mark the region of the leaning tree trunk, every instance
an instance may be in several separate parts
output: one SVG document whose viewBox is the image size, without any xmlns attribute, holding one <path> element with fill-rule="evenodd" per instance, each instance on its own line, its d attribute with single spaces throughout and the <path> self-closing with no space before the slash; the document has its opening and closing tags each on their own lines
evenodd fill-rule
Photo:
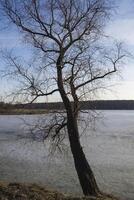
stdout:
<svg viewBox="0 0 134 200">
<path fill-rule="evenodd" d="M 100 193 L 93 173 L 87 161 L 84 153 L 80 144 L 79 137 L 78 127 L 77 124 L 77 120 L 73 113 L 71 103 L 69 99 L 68 98 L 63 85 L 62 70 L 62 61 L 64 52 L 61 52 L 61 53 L 58 58 L 57 63 L 57 72 L 58 82 L 58 86 L 67 114 L 67 126 L 69 139 L 70 145 L 74 160 L 76 170 L 79 178 L 80 184 L 82 188 L 84 195 L 89 196 L 91 195 L 96 196 Z"/>
<path fill-rule="evenodd" d="M 79 179 L 80 184 L 82 188 L 84 195 L 89 196 L 97 196 L 100 192 L 98 187 L 93 173 L 91 169 L 90 165 L 89 165 L 82 148 L 80 143 L 78 129 L 76 120 L 69 120 L 69 117 L 68 120 L 68 126 L 67 124 L 69 138 L 71 150 L 73 155 L 75 166 Z"/>
</svg>

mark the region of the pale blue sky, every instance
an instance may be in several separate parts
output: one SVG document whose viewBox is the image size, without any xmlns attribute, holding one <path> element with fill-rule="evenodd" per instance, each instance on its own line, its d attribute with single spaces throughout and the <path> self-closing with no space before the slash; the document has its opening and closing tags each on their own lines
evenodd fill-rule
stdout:
<svg viewBox="0 0 134 200">
<path fill-rule="evenodd" d="M 110 22 L 107 25 L 105 30 L 106 34 L 111 36 L 116 39 L 125 43 L 127 49 L 134 55 L 134 0 L 117 0 L 116 2 L 117 8 L 112 17 Z M 99 98 L 102 99 L 133 99 L 134 101 L 134 59 L 130 59 L 122 69 L 121 72 L 121 78 L 120 76 L 115 78 L 106 85 L 112 85 L 112 87 L 107 87 L 110 89 L 105 91 L 105 93 L 101 94 Z M 28 58 L 29 56 L 29 47 L 22 43 L 22 36 L 17 32 L 15 28 L 10 28 L 10 33 L 9 30 L 0 30 L 0 40 L 1 48 L 14 49 L 18 56 L 19 55 L 23 54 L 24 57 Z M 0 97 L 3 93 L 3 91 L 6 91 L 7 85 L 9 86 L 7 82 L 3 81 L 2 81 L 0 86 L 1 92 Z M 4 65 L 1 60 L 0 68 L 2 68 Z"/>
<path fill-rule="evenodd" d="M 117 3 L 118 7 L 115 14 L 112 19 L 110 23 L 107 25 L 106 30 L 107 35 L 109 35 L 118 40 L 124 42 L 127 49 L 134 55 L 134 1 L 132 0 L 118 0 Z M 115 86 L 111 88 L 114 91 L 112 92 L 106 92 L 108 93 L 104 95 L 104 98 L 109 99 L 132 99 L 134 100 L 134 61 L 133 59 L 130 59 L 122 69 L 121 76 L 121 78 L 119 77 L 114 80 L 113 83 Z"/>
</svg>

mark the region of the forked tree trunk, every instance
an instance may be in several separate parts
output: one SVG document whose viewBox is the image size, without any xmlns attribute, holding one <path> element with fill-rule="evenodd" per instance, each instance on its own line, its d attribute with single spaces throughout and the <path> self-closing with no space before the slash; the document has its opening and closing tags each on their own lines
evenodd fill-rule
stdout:
<svg viewBox="0 0 134 200">
<path fill-rule="evenodd" d="M 65 52 L 62 52 L 57 61 L 57 72 L 58 82 L 58 86 L 67 114 L 67 124 L 68 134 L 70 145 L 74 160 L 75 166 L 79 179 L 80 184 L 82 188 L 83 192 L 84 195 L 88 196 L 93 195 L 91 196 L 96 196 L 100 193 L 93 173 L 86 159 L 85 155 L 83 151 L 80 143 L 79 136 L 77 121 L 77 117 L 73 112 L 70 100 L 68 98 L 63 85 L 62 70 L 61 63 L 62 65 L 63 53 Z"/>
<path fill-rule="evenodd" d="M 99 188 L 98 187 L 93 173 L 90 166 L 89 165 L 84 153 L 81 146 L 79 139 L 79 137 L 77 123 L 75 125 L 74 123 L 71 119 L 71 122 L 69 119 L 68 126 L 68 130 L 70 145 L 74 160 L 75 166 L 79 179 L 79 181 L 83 191 L 83 194 L 87 196 L 98 196 L 98 194 L 100 194 Z"/>
</svg>

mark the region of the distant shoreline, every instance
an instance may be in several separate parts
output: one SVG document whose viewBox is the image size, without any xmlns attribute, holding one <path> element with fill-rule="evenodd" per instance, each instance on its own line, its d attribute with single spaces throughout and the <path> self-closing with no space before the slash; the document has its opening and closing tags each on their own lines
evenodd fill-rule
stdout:
<svg viewBox="0 0 134 200">
<path fill-rule="evenodd" d="M 40 114 L 44 114 L 48 113 L 48 111 L 44 109 L 8 109 L 10 110 L 7 109 L 3 110 L 5 109 L 0 109 L 0 115 L 29 115 Z"/>
<path fill-rule="evenodd" d="M 0 114 L 6 115 L 11 115 L 30 114 L 44 114 L 55 111 L 62 111 L 65 109 L 63 103 L 61 102 L 56 102 L 32 103 L 22 104 L 20 103 L 16 104 L 12 104 L 8 103 L 0 102 Z M 80 104 L 80 109 L 83 110 L 134 110 L 134 100 L 94 100 L 92 101 L 81 101 Z M 72 104 L 73 106 L 73 101 Z"/>
<path fill-rule="evenodd" d="M 56 112 L 56 110 L 52 110 L 38 109 L 13 109 L 11 110 L 0 110 L 0 115 L 41 115 L 51 113 Z M 105 111 L 125 111 L 123 110 L 130 111 L 134 111 L 133 109 L 129 110 L 131 109 L 98 109 L 96 110 Z"/>
</svg>

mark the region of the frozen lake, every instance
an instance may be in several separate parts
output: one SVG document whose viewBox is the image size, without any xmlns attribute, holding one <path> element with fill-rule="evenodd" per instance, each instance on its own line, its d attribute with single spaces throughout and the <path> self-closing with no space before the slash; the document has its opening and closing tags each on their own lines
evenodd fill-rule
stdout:
<svg viewBox="0 0 134 200">
<path fill-rule="evenodd" d="M 47 156 L 47 152 L 44 144 L 40 142 L 27 139 L 18 138 L 17 135 L 24 135 L 26 130 L 24 128 L 23 119 L 34 122 L 38 116 L 34 115 L 35 116 L 8 116 L 0 115 L 0 181 L 27 182 L 33 182 L 43 184 L 66 193 L 82 194 L 73 164 L 72 158 L 69 152 L 64 155 L 58 155 L 53 157 Z M 82 143 L 85 152 L 90 164 L 92 167 L 97 179 L 99 185 L 102 190 L 120 197 L 125 200 L 134 200 L 134 111 L 102 111 L 103 119 L 96 121 L 96 129 L 91 131 L 89 127 L 87 132 L 88 134 L 82 137 Z"/>
</svg>

